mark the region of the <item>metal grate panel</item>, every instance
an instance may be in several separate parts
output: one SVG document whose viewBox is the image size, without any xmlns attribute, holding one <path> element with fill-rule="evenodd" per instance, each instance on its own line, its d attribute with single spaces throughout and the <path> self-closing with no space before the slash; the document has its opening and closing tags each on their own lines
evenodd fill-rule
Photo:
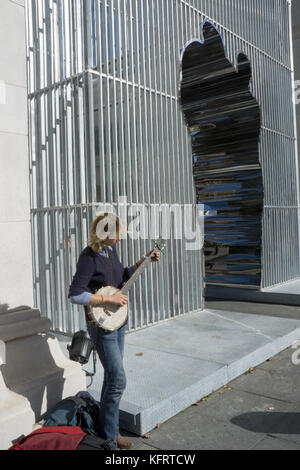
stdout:
<svg viewBox="0 0 300 470">
<path fill-rule="evenodd" d="M 52 319 L 54 329 L 69 333 L 82 326 L 82 317 L 66 298 L 78 255 L 87 242 L 88 232 L 99 203 L 110 203 L 116 206 L 121 196 L 126 196 L 128 202 L 150 207 L 156 204 L 195 204 L 190 140 L 178 102 L 178 89 L 180 82 L 180 59 L 184 45 L 193 38 L 199 38 L 201 22 L 206 18 L 213 21 L 223 38 L 227 56 L 235 65 L 238 52 L 243 51 L 249 59 L 253 70 L 251 90 L 261 106 L 263 115 L 260 157 L 266 186 L 265 210 L 271 222 L 266 219 L 263 249 L 263 287 L 299 276 L 298 209 L 298 170 L 296 162 L 294 112 L 292 102 L 292 77 L 290 29 L 290 3 L 284 0 L 162 0 L 26 0 L 29 104 L 31 204 L 35 298 L 36 306 Z M 193 255 L 173 238 L 165 261 L 156 273 L 148 273 L 142 281 L 152 301 L 146 304 L 137 288 L 134 296 L 131 329 L 137 329 L 169 317 L 202 307 L 202 254 Z M 148 241 L 129 241 L 120 247 L 123 263 L 134 263 L 149 247 Z M 275 241 L 269 244 L 270 232 L 275 226 L 279 241 L 285 233 L 285 240 L 291 243 L 292 265 L 282 249 L 276 258 L 272 252 Z M 160 301 L 153 307 L 157 293 L 162 286 Z M 280 215 L 286 208 L 289 214 L 285 219 Z"/>
</svg>

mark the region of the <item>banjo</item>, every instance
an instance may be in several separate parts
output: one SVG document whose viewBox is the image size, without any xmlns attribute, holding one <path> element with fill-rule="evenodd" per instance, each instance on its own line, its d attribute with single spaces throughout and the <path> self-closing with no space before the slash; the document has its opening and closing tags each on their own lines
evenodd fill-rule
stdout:
<svg viewBox="0 0 300 470">
<path fill-rule="evenodd" d="M 90 307 L 89 314 L 90 321 L 97 327 L 109 331 L 113 331 L 124 325 L 128 316 L 128 305 L 121 306 L 108 304 L 104 305 Z M 155 246 L 152 252 L 149 256 L 144 256 L 144 260 L 127 282 L 122 286 L 121 292 L 123 295 L 127 295 L 131 287 L 142 273 L 150 264 L 155 253 L 159 251 L 163 254 L 166 243 L 164 239 L 161 238 L 153 241 Z M 100 295 L 109 296 L 114 294 L 120 290 L 118 288 L 111 286 L 106 286 L 99 289 L 96 293 L 96 295 Z"/>
</svg>

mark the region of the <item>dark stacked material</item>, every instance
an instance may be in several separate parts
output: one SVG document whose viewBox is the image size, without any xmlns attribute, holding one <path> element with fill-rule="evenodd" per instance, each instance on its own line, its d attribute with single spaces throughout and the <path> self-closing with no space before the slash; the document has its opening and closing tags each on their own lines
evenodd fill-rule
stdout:
<svg viewBox="0 0 300 470">
<path fill-rule="evenodd" d="M 258 103 L 249 90 L 249 83 L 251 76 L 251 68 L 247 57 L 241 53 L 237 57 L 237 69 L 226 59 L 222 39 L 212 24 L 206 21 L 203 26 L 204 42 L 194 41 L 187 46 L 183 55 L 182 66 L 181 100 L 182 108 L 192 139 L 193 165 L 197 202 L 205 205 L 205 252 L 206 282 L 225 285 L 261 286 L 261 254 L 263 195 L 262 173 L 259 159 L 260 111 Z"/>
</svg>

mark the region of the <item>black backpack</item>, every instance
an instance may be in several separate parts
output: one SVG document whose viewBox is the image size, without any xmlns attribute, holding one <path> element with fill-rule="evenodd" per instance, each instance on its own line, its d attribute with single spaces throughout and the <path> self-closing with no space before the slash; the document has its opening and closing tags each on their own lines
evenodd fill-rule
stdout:
<svg viewBox="0 0 300 470">
<path fill-rule="evenodd" d="M 61 401 L 49 411 L 48 411 L 44 417 L 45 420 L 44 427 L 51 426 L 78 426 L 89 435 L 100 437 L 99 421 L 100 403 L 95 400 L 88 392 L 80 392 L 75 396 L 69 397 Z"/>
<path fill-rule="evenodd" d="M 106 441 L 102 438 L 90 435 L 86 435 L 77 447 L 76 450 L 114 450 L 113 444 L 112 441 Z"/>
</svg>

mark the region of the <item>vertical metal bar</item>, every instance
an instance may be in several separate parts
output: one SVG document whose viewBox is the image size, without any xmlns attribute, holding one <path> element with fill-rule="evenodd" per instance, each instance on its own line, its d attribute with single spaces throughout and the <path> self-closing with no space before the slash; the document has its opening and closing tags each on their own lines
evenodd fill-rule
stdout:
<svg viewBox="0 0 300 470">
<path fill-rule="evenodd" d="M 95 127 L 98 132 L 98 155 L 94 156 L 97 158 L 96 163 L 97 198 L 100 201 L 106 201 L 106 178 L 105 155 L 104 121 L 103 114 L 103 77 L 100 75 L 94 86 L 95 94 L 95 103 L 98 109 L 97 116 L 97 121 L 95 121 Z M 102 72 L 103 56 L 103 43 L 102 30 L 101 17 L 100 2 L 96 2 L 95 9 L 96 38 L 97 50 L 97 63 L 99 72 Z"/>
<path fill-rule="evenodd" d="M 138 10 L 138 4 L 137 0 L 134 0 L 133 5 L 133 12 L 135 24 L 133 37 L 135 41 L 134 45 L 135 55 L 135 85 L 133 86 L 134 96 L 134 106 L 135 118 L 134 122 L 135 130 L 135 144 L 137 148 L 137 151 L 135 155 L 136 185 L 136 192 L 137 210 L 139 210 L 139 203 L 143 203 L 145 202 L 143 185 L 139 184 L 142 179 L 143 174 L 142 143 L 141 144 L 142 136 L 141 105 L 141 80 L 142 72 L 140 67 L 142 55 L 140 45 L 139 19 Z M 143 324 L 143 315 L 145 306 L 144 306 L 141 293 L 142 289 L 142 279 L 139 277 L 138 284 L 138 290 L 137 294 L 138 304 L 138 324 Z M 142 255 L 141 242 L 137 239 L 136 248 L 136 258 L 140 259 Z"/>
<path fill-rule="evenodd" d="M 126 188 L 125 157 L 125 142 L 124 129 L 123 122 L 125 122 L 123 102 L 124 102 L 123 92 L 122 75 L 122 62 L 125 52 L 122 41 L 122 33 L 121 29 L 122 25 L 122 15 L 121 4 L 120 0 L 118 0 L 116 6 L 118 38 L 117 48 L 118 54 L 117 62 L 118 64 L 118 78 L 120 79 L 117 86 L 118 92 L 117 100 L 118 110 L 118 115 L 117 119 L 118 125 L 118 134 L 119 146 L 118 144 L 119 154 L 120 169 L 119 176 L 119 192 L 121 196 L 126 196 Z"/>
<path fill-rule="evenodd" d="M 161 73 L 159 65 L 160 45 L 160 40 L 158 34 L 158 28 L 155 27 L 156 18 L 158 14 L 156 1 L 153 1 L 151 11 L 152 22 L 153 40 L 153 53 L 152 55 L 154 72 L 153 77 L 153 90 L 152 94 L 153 112 L 156 118 L 153 124 L 153 139 L 154 143 L 153 164 L 153 168 L 152 170 L 154 179 L 155 187 L 156 202 L 161 202 L 162 200 L 160 183 L 159 168 L 159 142 L 160 142 L 158 133 L 159 131 L 158 96 L 158 91 L 160 87 L 161 79 L 160 80 Z"/>
<path fill-rule="evenodd" d="M 110 3 L 110 18 L 109 16 L 111 34 L 110 39 L 110 66 L 112 76 L 109 82 L 109 87 L 107 91 L 110 98 L 110 110 L 111 126 L 109 132 L 111 128 L 111 139 L 112 161 L 112 179 L 113 193 L 111 202 L 119 200 L 119 165 L 118 142 L 118 134 L 117 125 L 118 121 L 117 106 L 116 77 L 117 59 L 116 53 L 117 43 L 117 32 L 115 26 L 115 0 Z"/>
<path fill-rule="evenodd" d="M 184 23 L 183 12 L 184 6 L 180 3 L 179 9 L 179 13 L 177 17 L 178 38 L 180 41 L 178 44 L 178 50 L 179 52 L 181 47 L 186 43 L 186 39 L 184 36 Z M 183 115 L 181 112 L 178 120 L 179 128 L 179 137 L 180 145 L 178 146 L 179 150 L 179 158 L 185 155 L 184 150 L 184 134 L 186 130 L 183 120 Z M 186 296 L 187 294 L 186 289 L 187 283 L 186 274 L 186 270 L 182 270 L 181 293 L 181 308 L 182 313 L 186 312 Z M 180 179 L 182 191 L 181 192 L 181 203 L 186 203 L 185 185 L 184 178 L 184 171 L 180 171 Z M 181 256 L 180 263 L 181 266 L 186 266 L 185 261 L 185 254 L 183 248 L 183 242 L 180 246 L 180 258 Z M 182 166 L 182 158 L 180 162 Z"/>
</svg>

